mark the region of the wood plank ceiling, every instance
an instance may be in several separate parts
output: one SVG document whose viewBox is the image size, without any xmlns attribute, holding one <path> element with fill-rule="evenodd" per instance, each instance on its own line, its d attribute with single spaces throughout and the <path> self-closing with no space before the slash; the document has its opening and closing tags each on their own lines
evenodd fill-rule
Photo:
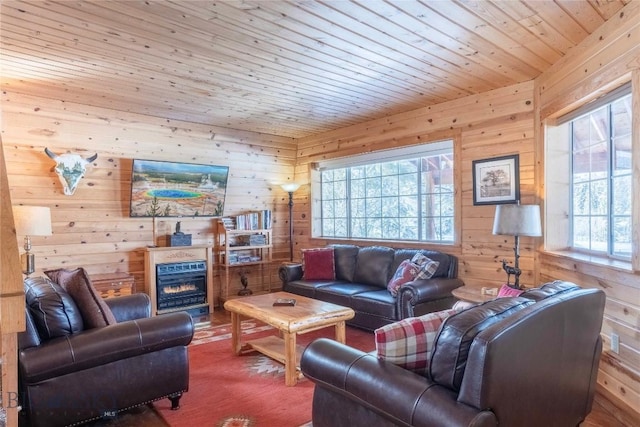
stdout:
<svg viewBox="0 0 640 427">
<path fill-rule="evenodd" d="M 534 79 L 632 0 L 481 1 L 467 0 L 446 1 L 380 0 L 342 1 L 271 1 L 267 0 L 209 1 L 176 0 L 172 1 L 1 1 L 1 86 L 3 90 L 162 117 L 291 137 L 302 137 Z"/>
</svg>

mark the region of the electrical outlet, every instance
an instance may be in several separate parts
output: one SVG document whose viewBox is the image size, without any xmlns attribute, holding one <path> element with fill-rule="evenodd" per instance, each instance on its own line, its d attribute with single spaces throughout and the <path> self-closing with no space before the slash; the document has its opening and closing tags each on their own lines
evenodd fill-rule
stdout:
<svg viewBox="0 0 640 427">
<path fill-rule="evenodd" d="M 617 354 L 619 354 L 619 335 L 615 333 L 611 333 L 611 351 L 612 351 Z"/>
</svg>

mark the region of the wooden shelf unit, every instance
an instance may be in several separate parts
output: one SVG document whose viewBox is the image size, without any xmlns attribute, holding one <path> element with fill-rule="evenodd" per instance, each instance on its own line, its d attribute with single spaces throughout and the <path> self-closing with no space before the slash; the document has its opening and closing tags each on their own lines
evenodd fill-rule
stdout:
<svg viewBox="0 0 640 427">
<path fill-rule="evenodd" d="M 258 229 L 248 230 L 228 229 L 223 221 L 217 221 L 215 245 L 215 250 L 216 262 L 220 269 L 221 281 L 222 285 L 221 294 L 222 303 L 229 299 L 237 297 L 236 293 L 230 294 L 231 275 L 234 269 L 245 267 L 257 267 L 260 271 L 260 284 L 261 288 L 258 290 L 252 289 L 254 294 L 265 293 L 271 292 L 271 276 L 270 267 L 272 260 L 272 229 Z M 244 236 L 250 236 L 253 235 L 263 235 L 265 244 L 255 245 L 237 245 L 234 243 Z M 243 252 L 255 258 L 254 260 L 240 261 L 228 261 Z"/>
</svg>

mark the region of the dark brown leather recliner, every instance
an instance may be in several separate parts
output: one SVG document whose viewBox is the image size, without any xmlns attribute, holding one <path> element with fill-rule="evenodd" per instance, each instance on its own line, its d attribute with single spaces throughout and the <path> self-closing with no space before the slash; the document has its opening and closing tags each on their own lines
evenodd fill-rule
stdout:
<svg viewBox="0 0 640 427">
<path fill-rule="evenodd" d="M 83 330 L 79 312 L 74 304 L 60 299 L 60 289 L 54 287 L 48 279 L 39 277 L 25 280 L 25 290 L 36 286 L 39 298 L 30 302 L 38 307 L 37 313 L 29 309 L 29 297 L 27 297 L 27 330 L 19 335 L 19 382 L 20 426 L 45 427 L 64 426 L 113 415 L 120 411 L 166 397 L 171 399 L 173 408 L 177 409 L 183 392 L 187 391 L 189 374 L 187 345 L 191 342 L 194 330 L 192 318 L 184 311 L 151 318 L 150 300 L 146 294 L 135 294 L 105 300 L 118 323 L 106 326 Z M 46 321 L 33 317 L 46 312 Z"/>
<path fill-rule="evenodd" d="M 433 351 L 428 375 L 423 376 L 377 358 L 374 354 L 365 353 L 328 339 L 319 339 L 310 344 L 302 355 L 301 369 L 304 376 L 315 382 L 312 412 L 313 427 L 464 426 L 577 427 L 591 411 L 602 344 L 600 335 L 605 301 L 604 291 L 593 289 L 581 289 L 567 282 L 553 282 L 519 297 L 498 299 L 473 307 L 447 318 L 440 328 Z"/>
</svg>

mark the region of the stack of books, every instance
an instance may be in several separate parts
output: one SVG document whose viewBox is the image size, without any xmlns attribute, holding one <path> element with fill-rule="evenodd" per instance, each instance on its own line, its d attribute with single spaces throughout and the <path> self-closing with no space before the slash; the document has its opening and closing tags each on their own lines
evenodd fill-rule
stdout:
<svg viewBox="0 0 640 427">
<path fill-rule="evenodd" d="M 239 215 L 234 218 L 235 222 L 235 229 L 240 230 L 249 230 L 268 229 L 272 228 L 271 210 L 261 210 L 263 211 L 252 212 L 245 214 Z M 225 228 L 229 229 L 228 227 Z"/>
</svg>

